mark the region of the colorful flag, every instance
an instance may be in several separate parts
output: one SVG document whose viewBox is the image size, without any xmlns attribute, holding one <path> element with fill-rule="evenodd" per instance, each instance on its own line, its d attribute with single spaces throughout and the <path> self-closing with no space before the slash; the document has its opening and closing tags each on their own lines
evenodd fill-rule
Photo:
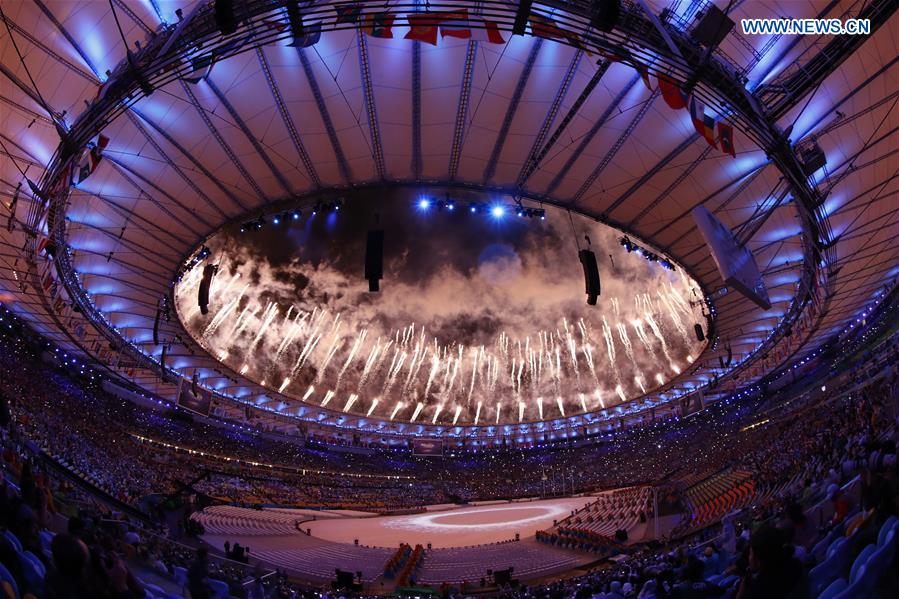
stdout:
<svg viewBox="0 0 899 599">
<path fill-rule="evenodd" d="M 557 24 L 551 19 L 532 13 L 529 17 L 532 35 L 539 37 L 551 39 L 567 39 L 571 34 L 563 29 L 559 28 Z"/>
<path fill-rule="evenodd" d="M 339 5 L 334 7 L 337 15 L 336 20 L 336 24 L 357 23 L 362 12 L 362 8 L 360 4 L 347 4 Z"/>
<path fill-rule="evenodd" d="M 78 183 L 82 182 L 94 172 L 102 159 L 103 152 L 108 144 L 110 139 L 100 133 L 95 140 L 89 142 L 83 153 L 78 166 Z"/>
<path fill-rule="evenodd" d="M 90 150 L 88 158 L 92 173 L 96 169 L 102 157 L 103 153 L 109 142 L 109 138 L 101 134 L 99 134 L 93 146 Z"/>
<path fill-rule="evenodd" d="M 207 55 L 194 58 L 190 63 L 192 71 L 182 78 L 183 80 L 196 85 L 200 81 L 206 79 L 209 75 L 214 62 L 214 57 L 211 53 Z"/>
<path fill-rule="evenodd" d="M 410 30 L 403 38 L 431 44 L 436 46 L 438 29 L 440 24 L 450 19 L 459 19 L 459 13 L 444 11 L 442 12 L 427 12 L 417 13 L 406 15 Z"/>
<path fill-rule="evenodd" d="M 658 87 L 665 102 L 673 109 L 682 109 L 687 107 L 687 95 L 681 89 L 678 84 L 667 75 L 659 75 L 658 80 Z"/>
<path fill-rule="evenodd" d="M 735 157 L 734 136 L 733 127 L 723 121 L 718 123 L 718 138 L 721 151 L 731 155 L 734 159 Z"/>
<path fill-rule="evenodd" d="M 288 45 L 292 47 L 299 47 L 303 48 L 312 46 L 319 42 L 321 37 L 321 22 L 317 22 L 310 25 L 305 26 L 303 35 L 294 36 L 293 41 Z"/>
<path fill-rule="evenodd" d="M 635 68 L 639 73 L 644 84 L 649 91 L 655 91 L 651 83 L 649 71 L 647 66 L 639 62 L 635 64 Z"/>
<path fill-rule="evenodd" d="M 16 188 L 9 206 L 9 214 L 8 218 L 7 227 L 8 232 L 12 232 L 14 228 L 15 219 L 18 199 L 21 187 L 21 182 L 19 182 Z"/>
<path fill-rule="evenodd" d="M 452 37 L 460 39 L 467 39 L 477 41 L 485 41 L 489 43 L 500 44 L 506 43 L 496 22 L 479 18 L 469 19 L 467 8 L 452 12 L 453 16 L 440 24 L 441 37 Z"/>
<path fill-rule="evenodd" d="M 285 23 L 279 21 L 268 19 L 264 19 L 263 22 L 266 26 L 275 31 L 282 32 L 287 29 L 289 25 Z"/>
<path fill-rule="evenodd" d="M 395 19 L 395 15 L 387 12 L 381 12 L 370 14 L 365 16 L 364 23 L 362 27 L 363 32 L 373 37 L 389 39 L 393 39 L 392 27 Z"/>
<path fill-rule="evenodd" d="M 691 119 L 695 129 L 700 135 L 704 137 L 709 145 L 717 149 L 715 138 L 715 122 L 714 118 L 706 115 L 704 110 L 704 106 L 693 97 L 690 104 Z"/>
</svg>

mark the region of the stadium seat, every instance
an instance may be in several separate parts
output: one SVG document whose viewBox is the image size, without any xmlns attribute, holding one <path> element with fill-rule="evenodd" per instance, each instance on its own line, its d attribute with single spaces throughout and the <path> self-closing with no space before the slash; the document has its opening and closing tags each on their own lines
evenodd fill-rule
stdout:
<svg viewBox="0 0 899 599">
<path fill-rule="evenodd" d="M 823 589 L 842 573 L 849 558 L 851 549 L 849 543 L 842 537 L 835 540 L 828 549 L 827 554 L 827 558 L 821 563 L 813 568 L 809 574 L 809 592 L 810 596 L 816 596 L 823 591 Z"/>
<path fill-rule="evenodd" d="M 1 562 L 0 565 L 0 583 L 6 584 L 12 590 L 14 598 L 18 599 L 19 595 L 17 585 L 12 575 Z M 4 587 L 0 586 L 0 590 Z"/>
<path fill-rule="evenodd" d="M 28 584 L 28 589 L 32 591 L 40 597 L 43 593 L 43 582 L 46 571 L 44 564 L 34 554 L 29 551 L 22 551 L 18 555 L 23 574 Z"/>
<path fill-rule="evenodd" d="M 178 566 L 174 566 L 173 571 L 175 582 L 183 588 L 186 587 L 188 580 L 187 575 L 187 571 L 185 568 Z"/>
<path fill-rule="evenodd" d="M 871 572 L 864 564 L 857 573 L 857 580 L 848 586 L 841 592 L 833 597 L 835 599 L 855 599 L 871 597 L 873 592 L 875 579 Z"/>
<path fill-rule="evenodd" d="M 224 582 L 219 580 L 213 579 L 208 579 L 209 585 L 213 592 L 213 599 L 226 599 L 229 595 L 229 589 L 228 585 Z"/>
<path fill-rule="evenodd" d="M 876 549 L 870 556 L 865 565 L 868 572 L 872 580 L 872 586 L 877 584 L 888 570 L 895 554 L 895 532 L 891 530 L 884 545 Z"/>
<path fill-rule="evenodd" d="M 21 552 L 23 550 L 23 546 L 14 533 L 9 530 L 4 530 L 3 534 L 12 544 L 15 548 L 17 552 Z"/>
<path fill-rule="evenodd" d="M 869 544 L 861 551 L 855 559 L 851 567 L 849 579 L 850 583 L 854 583 L 862 566 L 864 566 L 868 559 L 874 552 L 876 548 L 874 544 Z"/>
<path fill-rule="evenodd" d="M 46 556 L 51 556 L 51 546 L 52 540 L 55 535 L 54 533 L 46 530 L 42 530 L 39 534 L 40 541 L 42 550 Z"/>
<path fill-rule="evenodd" d="M 897 524 L 897 518 L 894 516 L 890 516 L 884 523 L 881 527 L 878 536 L 877 544 L 879 548 L 883 545 L 888 534 Z"/>
<path fill-rule="evenodd" d="M 816 599 L 832 599 L 846 589 L 847 585 L 846 579 L 840 578 L 832 582 Z"/>
</svg>

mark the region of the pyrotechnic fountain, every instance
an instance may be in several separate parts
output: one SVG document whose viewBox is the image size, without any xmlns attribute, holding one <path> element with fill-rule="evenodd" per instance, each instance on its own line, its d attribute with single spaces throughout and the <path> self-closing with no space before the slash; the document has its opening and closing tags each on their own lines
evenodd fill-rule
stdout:
<svg viewBox="0 0 899 599">
<path fill-rule="evenodd" d="M 297 257 L 276 262 L 260 239 L 225 231 L 206 242 L 221 273 L 214 279 L 208 316 L 195 309 L 200 268 L 192 270 L 176 287 L 176 306 L 189 332 L 212 354 L 248 378 L 271 383 L 271 393 L 337 411 L 436 424 L 524 422 L 605 409 L 648 392 L 682 370 L 703 347 L 687 333 L 701 318 L 696 286 L 688 276 L 658 268 L 633 255 L 616 256 L 614 269 L 603 264 L 603 293 L 595 309 L 584 305 L 579 268 L 557 241 L 565 235 L 563 227 L 518 221 L 513 235 L 488 229 L 478 248 L 460 247 L 457 264 L 434 263 L 423 281 L 403 280 L 403 269 L 415 247 L 404 248 L 386 261 L 382 294 L 367 294 L 361 276 L 345 266 L 347 249 L 330 259 L 325 247 L 308 250 L 306 244 L 336 234 L 308 224 L 297 240 L 286 237 L 296 247 Z M 589 232 L 598 254 L 615 252 L 617 231 L 579 217 L 579 225 Z M 453 236 L 453 229 L 470 225 L 454 223 L 439 232 L 445 242 Z"/>
</svg>

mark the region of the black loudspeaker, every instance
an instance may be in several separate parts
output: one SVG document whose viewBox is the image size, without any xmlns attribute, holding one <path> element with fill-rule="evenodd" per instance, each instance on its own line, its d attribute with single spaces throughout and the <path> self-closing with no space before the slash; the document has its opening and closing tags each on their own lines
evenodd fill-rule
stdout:
<svg viewBox="0 0 899 599">
<path fill-rule="evenodd" d="M 710 4 L 707 10 L 699 17 L 699 21 L 692 31 L 693 38 L 705 47 L 717 47 L 721 42 L 733 28 L 735 24 L 721 9 L 717 8 L 714 4 Z"/>
<path fill-rule="evenodd" d="M 354 581 L 353 572 L 347 572 L 337 569 L 335 571 L 335 581 L 336 589 L 352 588 Z"/>
<path fill-rule="evenodd" d="M 294 39 L 303 37 L 305 34 L 305 28 L 303 18 L 297 0 L 289 0 L 287 3 L 287 12 L 292 35 Z"/>
<path fill-rule="evenodd" d="M 705 340 L 705 336 L 701 324 L 697 323 L 694 325 L 694 329 L 696 336 L 697 340 L 701 342 Z"/>
<path fill-rule="evenodd" d="M 585 283 L 585 290 L 588 297 L 587 300 L 587 305 L 596 305 L 598 297 L 600 293 L 600 281 L 598 268 L 594 252 L 585 249 L 579 251 L 579 258 L 583 268 Z"/>
<path fill-rule="evenodd" d="M 814 144 L 813 146 L 802 151 L 801 150 L 801 155 L 802 168 L 804 175 L 809 176 L 824 167 L 827 163 L 825 154 L 818 144 Z"/>
<path fill-rule="evenodd" d="M 512 568 L 501 570 L 495 570 L 493 574 L 496 586 L 503 586 L 507 585 L 511 583 L 512 575 Z"/>
<path fill-rule="evenodd" d="M 158 307 L 157 309 L 154 321 L 153 330 L 153 341 L 154 345 L 159 345 L 159 337 L 158 335 L 159 331 L 159 327 L 162 310 Z"/>
<path fill-rule="evenodd" d="M 209 295 L 212 278 L 217 271 L 217 267 L 211 264 L 207 264 L 204 269 L 198 292 L 198 304 L 203 315 L 208 314 Z"/>
<path fill-rule="evenodd" d="M 515 35 L 524 35 L 527 22 L 529 18 L 532 4 L 532 0 L 523 0 L 518 3 L 518 9 L 513 26 L 512 33 Z"/>
<path fill-rule="evenodd" d="M 195 369 L 192 376 L 191 386 L 191 390 L 192 394 L 196 397 L 198 396 L 198 382 L 199 378 L 198 373 Z"/>
<path fill-rule="evenodd" d="M 618 529 L 615 533 L 615 539 L 620 542 L 626 542 L 628 539 L 628 534 L 626 530 L 622 529 Z"/>
<path fill-rule="evenodd" d="M 383 278 L 383 254 L 384 230 L 373 230 L 368 232 L 366 246 L 364 274 L 369 283 L 369 292 L 375 292 L 379 291 L 379 280 Z"/>
<path fill-rule="evenodd" d="M 216 23 L 223 35 L 233 34 L 237 29 L 237 21 L 234 10 L 234 5 L 233 0 L 215 0 L 214 10 Z"/>
<path fill-rule="evenodd" d="M 593 0 L 591 8 L 591 22 L 594 28 L 600 31 L 611 32 L 617 24 L 620 16 L 620 0 Z"/>
</svg>

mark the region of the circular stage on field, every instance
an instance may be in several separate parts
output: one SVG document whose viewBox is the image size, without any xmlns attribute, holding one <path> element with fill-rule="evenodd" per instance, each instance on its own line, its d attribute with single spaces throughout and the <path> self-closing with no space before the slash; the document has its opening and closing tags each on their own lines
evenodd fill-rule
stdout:
<svg viewBox="0 0 899 599">
<path fill-rule="evenodd" d="M 533 536 L 535 532 L 552 526 L 554 520 L 561 520 L 590 501 L 588 497 L 538 501 L 479 505 L 436 511 L 431 510 L 422 514 L 360 518 L 339 518 L 302 523 L 303 529 L 309 528 L 313 537 L 331 541 L 352 544 L 357 538 L 360 544 L 372 546 L 395 547 L 401 542 L 426 545 L 430 542 L 434 548 L 458 547 L 493 543 L 513 539 L 516 533 L 523 539 Z"/>
</svg>

